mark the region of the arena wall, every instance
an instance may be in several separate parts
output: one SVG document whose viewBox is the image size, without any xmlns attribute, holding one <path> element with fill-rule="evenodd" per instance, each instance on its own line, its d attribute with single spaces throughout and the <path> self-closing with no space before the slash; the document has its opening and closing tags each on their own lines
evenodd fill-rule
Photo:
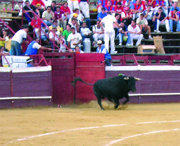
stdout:
<svg viewBox="0 0 180 146">
<path fill-rule="evenodd" d="M 51 98 L 52 98 L 51 71 L 51 66 L 44 66 L 46 67 L 41 67 L 21 68 L 16 68 L 12 69 L 9 67 L 1 67 L 0 70 L 0 108 L 18 107 L 35 106 L 48 105 L 52 105 Z"/>
</svg>

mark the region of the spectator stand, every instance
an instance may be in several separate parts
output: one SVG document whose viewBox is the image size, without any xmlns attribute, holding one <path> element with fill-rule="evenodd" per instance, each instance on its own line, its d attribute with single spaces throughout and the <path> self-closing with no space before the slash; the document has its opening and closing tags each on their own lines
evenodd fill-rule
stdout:
<svg viewBox="0 0 180 146">
<path fill-rule="evenodd" d="M 47 28 L 45 29 L 48 29 L 49 32 L 49 26 L 48 28 L 47 24 L 45 24 L 41 18 L 33 11 L 32 10 L 33 15 L 37 17 L 39 20 L 40 18 L 40 20 L 42 24 L 43 25 Z M 56 49 L 59 48 L 56 44 L 55 41 L 48 40 L 51 41 L 53 43 L 53 47 L 55 48 L 52 48 L 53 52 L 56 52 Z M 60 37 L 55 33 L 53 31 L 54 36 L 58 38 Z M 48 35 L 44 32 L 47 38 L 49 39 L 49 35 Z M 42 43 L 41 38 L 41 34 L 40 37 L 40 43 Z M 32 20 L 30 16 L 27 14 L 26 15 Z M 69 49 L 66 45 L 66 49 L 69 50 Z M 40 33 L 42 31 L 40 26 Z M 33 37 L 35 37 L 35 34 L 33 34 Z M 29 9 L 30 9 L 30 8 L 29 7 Z M 24 11 L 23 12 L 24 14 Z M 58 51 L 58 50 L 57 49 L 57 51 Z"/>
</svg>

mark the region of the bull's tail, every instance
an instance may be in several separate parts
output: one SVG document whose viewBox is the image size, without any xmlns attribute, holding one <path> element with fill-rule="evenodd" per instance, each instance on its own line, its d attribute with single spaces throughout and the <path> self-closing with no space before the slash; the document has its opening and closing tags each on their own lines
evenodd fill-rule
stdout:
<svg viewBox="0 0 180 146">
<path fill-rule="evenodd" d="M 83 80 L 79 77 L 77 77 L 77 79 L 76 77 L 72 83 L 73 86 L 75 86 L 77 81 L 83 82 L 84 84 L 92 86 L 95 84 L 89 83 L 88 83 Z"/>
</svg>

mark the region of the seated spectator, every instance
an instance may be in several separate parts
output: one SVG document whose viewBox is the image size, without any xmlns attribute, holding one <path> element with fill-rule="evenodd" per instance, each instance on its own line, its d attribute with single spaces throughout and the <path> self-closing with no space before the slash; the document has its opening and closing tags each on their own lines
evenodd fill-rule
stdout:
<svg viewBox="0 0 180 146">
<path fill-rule="evenodd" d="M 31 18 L 32 19 L 34 15 L 32 11 L 33 11 L 40 16 L 40 12 L 39 11 L 36 7 L 31 4 L 30 4 L 29 0 L 26 0 L 25 3 L 25 7 L 24 5 L 23 9 L 25 13 L 25 17 L 28 23 L 31 22 Z"/>
<path fill-rule="evenodd" d="M 96 45 L 97 41 L 101 39 L 102 40 L 103 39 L 104 41 L 104 30 L 102 26 L 100 25 L 100 21 L 99 20 L 95 23 L 97 24 L 92 27 L 93 34 L 93 38 L 94 40 L 93 45 Z"/>
<path fill-rule="evenodd" d="M 49 30 L 52 30 L 54 26 L 55 28 L 56 26 L 56 33 L 59 37 L 62 31 L 62 29 L 58 24 L 56 20 L 53 20 L 53 23 L 50 27 L 49 25 Z"/>
<path fill-rule="evenodd" d="M 68 3 L 66 1 L 61 7 L 60 9 L 64 12 L 64 17 L 68 18 L 66 20 L 70 18 L 70 14 L 71 14 L 70 10 L 68 6 Z"/>
<path fill-rule="evenodd" d="M 66 48 L 67 48 L 66 42 L 63 36 L 61 34 L 59 37 L 59 46 L 60 44 L 59 52 L 66 52 Z"/>
<path fill-rule="evenodd" d="M 133 19 L 137 19 L 140 15 L 145 9 L 145 6 L 144 1 L 138 0 L 137 0 L 135 4 L 134 2 L 134 6 L 132 10 L 133 14 Z"/>
<path fill-rule="evenodd" d="M 57 9 L 56 5 L 56 1 L 52 1 L 51 5 L 51 9 L 55 14 L 55 12 Z"/>
<path fill-rule="evenodd" d="M 56 9 L 55 14 L 54 12 L 54 17 L 58 24 L 58 26 L 63 27 L 64 26 L 64 22 L 63 21 L 62 16 L 64 12 L 60 10 L 60 9 L 59 5 Z"/>
<path fill-rule="evenodd" d="M 80 29 L 80 33 L 82 37 L 82 43 L 84 43 L 84 39 L 87 38 L 89 38 L 90 40 L 92 32 L 91 31 L 88 27 L 87 29 L 86 22 L 84 21 L 81 28 Z M 84 47 L 83 50 L 85 49 Z"/>
<path fill-rule="evenodd" d="M 130 7 L 125 7 L 124 12 L 121 13 L 121 16 L 122 20 L 125 24 L 125 26 L 129 26 L 127 25 L 131 24 L 131 22 L 133 18 L 133 14 L 129 8 Z"/>
<path fill-rule="evenodd" d="M 76 32 L 79 32 L 79 27 L 81 26 L 78 23 L 77 19 L 76 18 L 73 18 L 71 19 L 71 24 L 70 25 L 71 25 L 71 27 L 74 27 Z M 70 22 L 69 23 L 70 23 Z"/>
<path fill-rule="evenodd" d="M 33 28 L 34 33 L 35 32 L 37 38 L 40 38 L 40 30 L 42 21 L 41 20 L 38 16 L 35 16 L 32 18 L 31 25 Z"/>
<path fill-rule="evenodd" d="M 107 17 L 107 14 L 105 10 L 105 8 L 102 8 L 100 13 L 98 13 L 97 17 L 98 18 L 96 19 L 101 21 L 106 15 Z"/>
<path fill-rule="evenodd" d="M 150 6 L 152 5 L 148 5 L 146 10 L 143 11 L 144 17 L 145 18 L 147 19 L 149 26 L 152 26 L 153 24 L 152 19 L 154 15 L 154 12 L 152 7 Z"/>
<path fill-rule="evenodd" d="M 167 33 L 168 32 L 170 31 L 169 25 L 169 21 L 168 21 L 166 16 L 164 12 L 163 13 L 161 6 L 158 10 L 158 12 L 154 15 L 153 19 L 154 25 L 154 32 L 160 32 L 159 29 L 160 24 L 161 25 L 165 25 Z"/>
<path fill-rule="evenodd" d="M 73 23 L 72 25 L 72 20 L 76 20 L 77 24 L 80 25 L 80 21 L 78 21 L 77 16 L 78 18 L 78 14 L 74 13 L 73 13 L 72 17 L 69 19 L 68 24 L 70 24 L 72 27 Z"/>
<path fill-rule="evenodd" d="M 135 20 L 132 20 L 131 24 L 128 26 L 128 31 L 130 39 L 130 45 L 133 46 L 133 40 L 136 39 L 137 40 L 136 45 L 137 46 L 142 43 L 141 42 L 141 41 L 143 37 L 143 34 L 142 34 L 140 29 L 138 25 L 137 26 Z M 129 45 L 128 43 L 127 45 Z"/>
<path fill-rule="evenodd" d="M 2 31 L 1 29 L 0 36 L 0 53 L 4 51 L 5 47 L 5 42 L 7 35 L 7 31 L 3 29 Z"/>
<path fill-rule="evenodd" d="M 174 2 L 170 8 L 170 12 L 174 10 L 175 9 L 177 9 L 177 11 L 180 11 L 180 7 L 178 7 L 178 3 L 176 2 Z"/>
<path fill-rule="evenodd" d="M 77 19 L 79 24 L 82 25 L 83 20 L 84 22 L 84 17 L 80 11 L 79 9 L 75 9 L 74 12 L 74 14 L 77 14 Z"/>
<path fill-rule="evenodd" d="M 43 20 L 45 24 L 49 26 L 53 24 L 52 23 L 54 19 L 54 13 L 52 11 L 50 6 L 48 6 L 46 11 L 43 12 L 42 17 Z"/>
<path fill-rule="evenodd" d="M 148 26 L 148 21 L 147 21 L 145 17 L 144 19 L 144 14 L 140 14 L 140 16 L 138 19 L 137 17 L 136 24 L 139 25 L 141 32 L 146 31 L 144 32 L 148 32 L 149 38 L 150 39 L 152 39 L 151 34 L 151 29 L 149 25 Z"/>
<path fill-rule="evenodd" d="M 155 8 L 156 4 L 156 0 L 148 0 L 149 5 L 153 7 L 151 8 Z"/>
<path fill-rule="evenodd" d="M 73 33 L 71 31 L 71 25 L 69 24 L 67 24 L 66 28 L 63 32 L 63 34 L 62 34 L 65 40 L 67 45 L 69 45 L 67 43 L 67 39 L 69 35 L 69 34 Z"/>
<path fill-rule="evenodd" d="M 115 8 L 115 13 L 121 14 L 124 10 L 123 5 L 122 7 L 121 2 L 118 2 L 116 7 Z"/>
<path fill-rule="evenodd" d="M 116 19 L 118 25 L 116 26 L 114 26 L 115 32 L 115 36 L 117 36 L 119 28 L 119 26 L 121 22 L 120 18 L 120 14 L 116 13 L 115 15 L 115 19 Z"/>
<path fill-rule="evenodd" d="M 115 11 L 115 7 L 112 6 L 114 5 L 112 5 L 110 0 L 108 0 L 107 3 L 107 5 L 105 7 L 106 12 L 109 12 L 114 13 Z"/>
<path fill-rule="evenodd" d="M 180 30 L 180 13 L 177 12 L 179 11 L 175 8 L 174 10 L 170 12 L 169 17 L 170 31 L 173 32 L 173 27 L 176 26 L 176 32 L 179 32 Z"/>
<path fill-rule="evenodd" d="M 56 49 L 57 48 L 57 44 L 59 44 L 59 35 L 57 30 L 57 26 L 53 25 L 52 28 L 52 30 L 50 30 L 49 35 L 49 37 L 51 48 Z"/>
<path fill-rule="evenodd" d="M 33 40 L 28 46 L 26 50 L 25 55 L 34 55 L 38 54 L 38 51 L 41 50 L 46 50 L 50 51 L 53 49 L 45 47 L 40 45 L 39 42 L 39 38 L 37 38 Z"/>
<path fill-rule="evenodd" d="M 111 66 L 111 56 L 109 52 L 102 43 L 102 40 L 98 40 L 97 44 L 98 46 L 96 50 L 97 53 L 103 53 L 105 56 L 105 63 L 107 66 Z"/>
<path fill-rule="evenodd" d="M 118 35 L 119 41 L 119 45 L 121 46 L 123 42 L 124 39 L 125 43 L 127 40 L 127 44 L 130 44 L 130 38 L 128 37 L 128 33 L 127 28 L 124 23 L 125 22 L 121 22 L 121 24 L 119 26 L 119 31 Z"/>
<path fill-rule="evenodd" d="M 72 51 L 74 51 L 76 46 L 82 47 L 81 46 L 82 38 L 80 33 L 76 32 L 74 27 L 71 28 L 72 33 L 70 34 L 69 35 L 67 39 L 69 48 L 71 48 Z"/>
<path fill-rule="evenodd" d="M 48 45 L 49 44 L 48 41 L 48 29 L 44 26 L 46 25 L 42 25 L 40 33 L 42 42 L 43 44 Z"/>
</svg>

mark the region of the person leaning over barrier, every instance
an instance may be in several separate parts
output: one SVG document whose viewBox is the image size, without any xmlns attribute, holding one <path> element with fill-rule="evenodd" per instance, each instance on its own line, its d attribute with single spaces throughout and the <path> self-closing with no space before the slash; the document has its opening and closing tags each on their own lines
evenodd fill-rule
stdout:
<svg viewBox="0 0 180 146">
<path fill-rule="evenodd" d="M 34 40 L 29 44 L 25 53 L 25 55 L 34 55 L 38 54 L 38 50 L 42 49 L 40 50 L 46 50 L 50 51 L 53 49 L 45 47 L 40 45 L 39 43 L 39 39 L 37 38 Z"/>
<path fill-rule="evenodd" d="M 111 56 L 108 50 L 108 49 L 105 48 L 105 45 L 102 44 L 102 40 L 98 40 L 97 44 L 98 46 L 96 52 L 99 53 L 104 53 L 105 55 L 105 63 L 107 66 L 111 66 Z"/>
<path fill-rule="evenodd" d="M 29 30 L 29 26 L 27 25 L 26 25 L 22 28 L 24 29 L 21 29 L 15 33 L 13 37 L 12 36 L 11 44 L 10 55 L 21 55 L 21 45 L 23 41 L 24 41 L 28 42 L 26 41 L 27 37 L 27 34 Z"/>
</svg>

